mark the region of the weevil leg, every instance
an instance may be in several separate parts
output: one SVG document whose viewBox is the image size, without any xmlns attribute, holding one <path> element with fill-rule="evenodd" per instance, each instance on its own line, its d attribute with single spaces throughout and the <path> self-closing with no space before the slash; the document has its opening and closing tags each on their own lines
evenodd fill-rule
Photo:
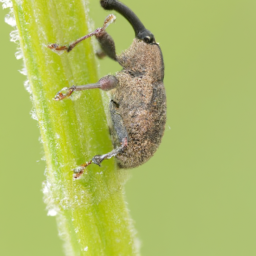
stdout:
<svg viewBox="0 0 256 256">
<path fill-rule="evenodd" d="M 122 142 L 121 146 L 116 148 L 110 152 L 106 154 L 100 155 L 95 155 L 92 160 L 93 163 L 99 165 L 100 167 L 101 162 L 106 159 L 109 159 L 115 156 L 121 152 L 127 147 L 128 143 L 128 139 L 126 138 L 124 138 Z"/>
<path fill-rule="evenodd" d="M 97 164 L 99 167 L 102 162 L 102 161 L 106 159 L 109 159 L 115 156 L 121 152 L 127 147 L 128 143 L 128 139 L 126 138 L 125 137 L 122 141 L 122 142 L 121 146 L 116 148 L 110 152 L 106 154 L 100 155 L 95 155 L 90 161 L 85 163 L 80 166 L 79 166 L 73 170 L 74 174 L 73 173 L 73 178 L 76 179 L 80 178 L 84 171 L 84 169 L 92 163 Z"/>
<path fill-rule="evenodd" d="M 104 52 L 111 58 L 115 60 L 116 60 L 115 47 L 114 41 L 113 40 L 107 32 L 105 31 L 108 26 L 115 21 L 116 17 L 112 14 L 110 14 L 106 18 L 102 27 L 97 29 L 91 33 L 82 37 L 78 39 L 66 46 L 62 46 L 54 43 L 55 44 L 49 44 L 47 47 L 51 49 L 56 52 L 61 52 L 65 51 L 70 52 L 77 44 L 86 39 L 93 36 L 96 36 Z"/>
<path fill-rule="evenodd" d="M 123 149 L 127 147 L 128 143 L 128 134 L 124 125 L 122 118 L 118 112 L 118 104 L 116 103 L 112 100 L 109 105 L 113 126 L 119 141 L 121 144 L 121 146 L 116 148 L 110 152 L 106 154 L 102 155 L 97 155 L 93 157 L 92 162 L 100 166 L 101 162 L 106 159 L 109 159 L 115 156 L 121 152 L 123 151 Z"/>
<path fill-rule="evenodd" d="M 119 104 L 112 100 L 111 99 L 109 107 L 112 121 L 113 127 L 117 137 L 120 143 L 124 140 L 122 139 L 128 138 L 128 134 L 124 124 L 121 116 L 118 112 Z"/>
<path fill-rule="evenodd" d="M 121 144 L 121 146 L 116 148 L 110 152 L 106 154 L 100 155 L 96 155 L 88 162 L 74 169 L 74 176 L 73 174 L 74 179 L 76 179 L 80 178 L 83 173 L 85 168 L 92 163 L 96 164 L 100 166 L 103 160 L 112 158 L 120 153 L 127 147 L 128 143 L 128 134 L 124 125 L 122 118 L 118 113 L 118 104 L 111 100 L 110 105 L 110 110 L 113 126 L 114 128 L 119 141 Z"/>
<path fill-rule="evenodd" d="M 115 48 L 115 44 L 113 39 L 105 30 L 104 32 L 100 34 L 100 35 L 96 37 L 98 41 L 99 42 L 103 53 L 112 59 L 116 61 L 117 61 L 116 51 Z M 97 54 L 96 55 L 99 57 Z"/>
<path fill-rule="evenodd" d="M 95 89 L 97 88 L 106 91 L 116 88 L 119 84 L 118 80 L 115 76 L 109 75 L 100 79 L 97 83 L 84 85 L 76 86 L 66 87 L 59 91 L 54 98 L 54 99 L 58 101 L 68 97 L 75 91 L 81 91 L 91 89 Z"/>
</svg>

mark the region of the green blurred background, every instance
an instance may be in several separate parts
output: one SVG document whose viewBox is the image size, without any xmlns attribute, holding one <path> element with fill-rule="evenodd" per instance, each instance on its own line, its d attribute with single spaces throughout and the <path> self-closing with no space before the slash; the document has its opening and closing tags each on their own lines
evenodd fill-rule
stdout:
<svg viewBox="0 0 256 256">
<path fill-rule="evenodd" d="M 256 98 L 256 2 L 251 0 L 183 0 L 175 1 L 157 0 L 127 0 L 123 1 L 131 7 L 154 34 L 162 49 L 165 61 L 165 81 L 168 104 L 168 117 L 165 135 L 158 151 L 149 162 L 138 168 L 131 171 L 132 175 L 126 186 L 126 194 L 131 214 L 134 220 L 142 246 L 142 256 L 245 256 L 256 256 Z M 52 256 L 63 255 L 62 244 L 58 237 L 55 218 L 47 217 L 41 191 L 45 165 L 37 124 L 30 116 L 32 105 L 23 84 L 25 77 L 18 72 L 22 67 L 22 62 L 15 59 L 16 46 L 9 39 L 9 34 L 13 29 L 4 22 L 5 10 L 0 10 L 1 51 L 0 66 L 1 87 L 0 114 L 1 118 L 0 133 L 0 161 L 1 165 L 0 182 L 0 255 Z M 118 53 L 127 48 L 133 39 L 133 30 L 123 18 L 118 15 L 116 23 L 107 29 L 115 40 Z M 108 13 L 100 8 L 98 0 L 92 0 L 91 5 L 91 15 L 96 27 L 100 26 Z M 101 76 L 120 70 L 120 66 L 108 59 L 101 61 Z"/>
</svg>

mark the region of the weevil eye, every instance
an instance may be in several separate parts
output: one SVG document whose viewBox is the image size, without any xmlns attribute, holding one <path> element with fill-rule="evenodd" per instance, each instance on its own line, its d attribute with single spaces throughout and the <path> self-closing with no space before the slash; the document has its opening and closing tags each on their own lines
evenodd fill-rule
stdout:
<svg viewBox="0 0 256 256">
<path fill-rule="evenodd" d="M 151 38 L 148 36 L 143 39 L 145 43 L 150 43 Z"/>
<path fill-rule="evenodd" d="M 149 30 L 145 29 L 141 31 L 135 36 L 139 39 L 144 41 L 145 43 L 150 44 L 155 43 L 155 39 L 154 36 Z"/>
<path fill-rule="evenodd" d="M 148 35 L 144 37 L 143 40 L 145 43 L 150 44 L 154 43 L 155 41 L 154 36 L 152 35 Z"/>
</svg>

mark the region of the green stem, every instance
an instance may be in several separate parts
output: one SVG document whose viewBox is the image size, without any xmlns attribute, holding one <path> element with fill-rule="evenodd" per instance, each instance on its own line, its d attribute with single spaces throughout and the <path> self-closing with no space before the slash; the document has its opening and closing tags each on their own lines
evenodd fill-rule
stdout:
<svg viewBox="0 0 256 256">
<path fill-rule="evenodd" d="M 53 100 L 55 93 L 64 87 L 68 87 L 74 84 L 79 85 L 96 82 L 98 79 L 95 59 L 90 39 L 81 43 L 69 54 L 65 53 L 60 56 L 49 50 L 46 45 L 50 43 L 66 44 L 88 33 L 86 6 L 86 2 L 82 0 L 50 0 L 46 1 L 34 0 L 13 0 L 13 8 L 20 37 L 20 42 L 32 92 L 33 103 L 38 120 L 47 163 L 46 178 L 44 189 L 45 199 L 50 215 L 56 215 L 60 234 L 64 241 L 67 255 L 126 255 L 138 255 L 138 249 L 135 245 L 135 234 L 123 195 L 123 185 L 126 179 L 126 172 L 122 170 L 117 170 L 114 159 L 105 161 L 100 168 L 94 165 L 89 166 L 81 179 L 77 181 L 73 181 L 71 169 L 89 160 L 96 154 L 106 153 L 113 149 L 108 131 L 107 119 L 104 111 L 102 97 L 98 89 L 77 93 L 73 98 L 58 102 Z"/>
</svg>

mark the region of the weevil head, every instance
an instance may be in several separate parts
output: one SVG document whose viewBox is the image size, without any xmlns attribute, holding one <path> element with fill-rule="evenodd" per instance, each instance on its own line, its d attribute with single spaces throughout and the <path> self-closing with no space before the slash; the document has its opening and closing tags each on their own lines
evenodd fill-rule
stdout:
<svg viewBox="0 0 256 256">
<path fill-rule="evenodd" d="M 132 26 L 135 32 L 135 37 L 143 41 L 148 44 L 152 44 L 155 43 L 155 39 L 153 34 L 148 30 L 147 30 L 143 24 L 133 11 L 130 9 L 125 5 L 119 1 L 115 0 L 101 0 L 100 3 L 102 7 L 106 10 L 115 10 L 125 17 L 127 20 Z"/>
<path fill-rule="evenodd" d="M 155 38 L 154 36 L 149 30 L 145 29 L 141 31 L 135 36 L 139 39 L 142 40 L 146 43 L 149 44 L 153 44 L 157 42 L 155 42 Z"/>
</svg>

